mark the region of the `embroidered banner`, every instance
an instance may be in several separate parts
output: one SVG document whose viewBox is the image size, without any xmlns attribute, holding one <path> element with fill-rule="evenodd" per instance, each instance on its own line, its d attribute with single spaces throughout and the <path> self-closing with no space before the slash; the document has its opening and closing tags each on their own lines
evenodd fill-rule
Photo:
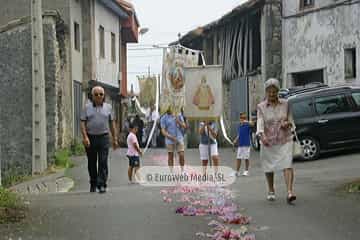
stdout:
<svg viewBox="0 0 360 240">
<path fill-rule="evenodd" d="M 193 67 L 188 67 L 184 68 L 184 74 L 186 83 L 185 86 L 185 104 L 184 111 L 185 115 L 190 119 L 202 120 L 211 119 L 219 119 L 222 113 L 223 96 L 222 83 L 222 66 L 218 65 L 209 66 Z"/>
<path fill-rule="evenodd" d="M 184 107 L 185 101 L 185 88 L 184 67 L 193 67 L 198 65 L 199 59 L 199 51 L 186 48 L 179 45 L 177 45 L 164 49 L 163 63 L 162 88 L 160 103 L 160 112 L 164 113 L 170 106 L 175 113 L 180 113 L 180 109 Z"/>
<path fill-rule="evenodd" d="M 157 91 L 156 87 L 157 77 L 155 76 L 137 76 L 139 84 L 140 90 L 139 97 L 139 101 L 142 107 L 149 108 L 150 106 L 155 104 L 156 98 L 156 91 Z"/>
</svg>

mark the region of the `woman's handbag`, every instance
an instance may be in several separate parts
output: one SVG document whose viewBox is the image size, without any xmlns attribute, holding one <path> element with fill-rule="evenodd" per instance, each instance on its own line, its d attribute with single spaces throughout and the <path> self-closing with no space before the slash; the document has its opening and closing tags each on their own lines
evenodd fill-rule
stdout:
<svg viewBox="0 0 360 240">
<path fill-rule="evenodd" d="M 293 157 L 302 157 L 304 153 L 304 150 L 300 143 L 300 142 L 297 135 L 296 130 L 293 131 L 293 132 L 295 139 L 293 145 Z"/>
</svg>

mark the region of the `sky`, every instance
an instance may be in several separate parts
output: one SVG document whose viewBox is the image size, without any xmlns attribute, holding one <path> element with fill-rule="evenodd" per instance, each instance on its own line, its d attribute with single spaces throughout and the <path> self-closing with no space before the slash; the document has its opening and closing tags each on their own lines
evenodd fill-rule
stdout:
<svg viewBox="0 0 360 240">
<path fill-rule="evenodd" d="M 139 36 L 139 42 L 136 44 L 128 44 L 128 90 L 133 83 L 135 93 L 139 90 L 136 75 L 146 75 L 150 72 L 151 76 L 161 74 L 162 64 L 162 50 L 160 47 L 164 47 L 171 42 L 176 41 L 178 33 L 184 35 L 188 32 L 200 26 L 202 26 L 216 20 L 237 6 L 248 0 L 128 0 L 134 5 L 140 24 L 140 28 L 149 28 L 148 32 Z M 151 47 L 154 45 L 159 46 L 158 48 Z"/>
</svg>

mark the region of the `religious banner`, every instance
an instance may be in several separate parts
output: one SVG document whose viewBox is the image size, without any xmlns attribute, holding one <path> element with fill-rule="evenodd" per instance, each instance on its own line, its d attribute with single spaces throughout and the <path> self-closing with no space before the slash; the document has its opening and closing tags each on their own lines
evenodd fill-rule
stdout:
<svg viewBox="0 0 360 240">
<path fill-rule="evenodd" d="M 212 119 L 214 120 L 219 119 L 222 113 L 223 96 L 222 95 L 223 92 L 222 87 L 222 66 L 218 65 L 214 65 L 212 66 L 190 67 L 184 68 L 184 74 L 186 83 L 185 88 L 185 104 L 184 111 L 185 115 L 188 119 L 201 120 Z"/>
<path fill-rule="evenodd" d="M 149 108 L 150 106 L 155 104 L 156 97 L 156 93 L 157 89 L 156 88 L 157 77 L 154 75 L 152 76 L 137 76 L 139 84 L 140 91 L 139 94 L 139 101 L 142 107 Z"/>
<path fill-rule="evenodd" d="M 190 67 L 197 66 L 199 61 L 199 51 L 186 48 L 179 45 L 177 45 L 164 49 L 163 64 L 163 72 L 160 101 L 160 112 L 164 113 L 170 106 L 175 113 L 179 113 L 181 108 L 184 107 L 185 101 L 185 88 L 184 67 Z"/>
</svg>

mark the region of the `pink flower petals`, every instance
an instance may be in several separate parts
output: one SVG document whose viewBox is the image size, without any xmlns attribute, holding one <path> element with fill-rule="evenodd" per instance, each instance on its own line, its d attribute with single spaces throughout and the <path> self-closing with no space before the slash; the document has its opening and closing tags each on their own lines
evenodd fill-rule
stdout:
<svg viewBox="0 0 360 240">
<path fill-rule="evenodd" d="M 222 226 L 222 224 L 215 220 L 213 220 L 209 222 L 208 225 L 208 226 L 215 227 Z"/>
<path fill-rule="evenodd" d="M 255 236 L 253 233 L 249 233 L 246 225 L 250 224 L 251 218 L 247 216 L 240 214 L 238 206 L 234 204 L 232 192 L 228 189 L 217 187 L 197 187 L 183 186 L 179 185 L 179 186 L 161 190 L 160 192 L 163 196 L 163 201 L 167 203 L 172 202 L 172 199 L 177 199 L 176 202 L 180 202 L 186 205 L 176 208 L 175 213 L 185 216 L 217 216 L 220 221 L 211 220 L 208 225 L 211 229 L 211 233 L 206 234 L 202 232 L 195 233 L 198 238 L 208 238 L 214 240 L 255 240 Z M 240 229 L 236 230 L 231 228 L 226 224 L 241 225 Z"/>
<path fill-rule="evenodd" d="M 224 216 L 220 216 L 219 218 L 225 223 L 231 224 L 235 224 L 246 225 L 250 223 L 251 218 L 249 217 L 238 214 L 228 214 Z"/>
<path fill-rule="evenodd" d="M 163 197 L 163 201 L 167 203 L 171 203 L 172 202 L 172 198 L 165 196 Z"/>
<path fill-rule="evenodd" d="M 183 206 L 185 207 L 180 207 L 175 210 L 176 213 L 178 214 L 182 214 L 184 216 L 191 216 L 200 215 L 201 213 L 202 212 L 198 212 L 198 209 L 194 207 L 190 206 Z"/>
<path fill-rule="evenodd" d="M 164 195 L 168 194 L 168 190 L 166 190 L 164 189 L 160 191 L 160 194 Z"/>
<path fill-rule="evenodd" d="M 184 207 L 178 207 L 175 211 L 175 213 L 180 214 L 182 214 L 184 211 Z"/>
<path fill-rule="evenodd" d="M 241 236 L 240 239 L 241 240 L 256 240 L 255 236 L 256 235 L 252 233 L 250 234 L 246 234 L 245 236 Z"/>
<path fill-rule="evenodd" d="M 205 238 L 206 236 L 207 235 L 203 232 L 198 232 L 197 231 L 196 236 L 199 237 Z"/>
</svg>

